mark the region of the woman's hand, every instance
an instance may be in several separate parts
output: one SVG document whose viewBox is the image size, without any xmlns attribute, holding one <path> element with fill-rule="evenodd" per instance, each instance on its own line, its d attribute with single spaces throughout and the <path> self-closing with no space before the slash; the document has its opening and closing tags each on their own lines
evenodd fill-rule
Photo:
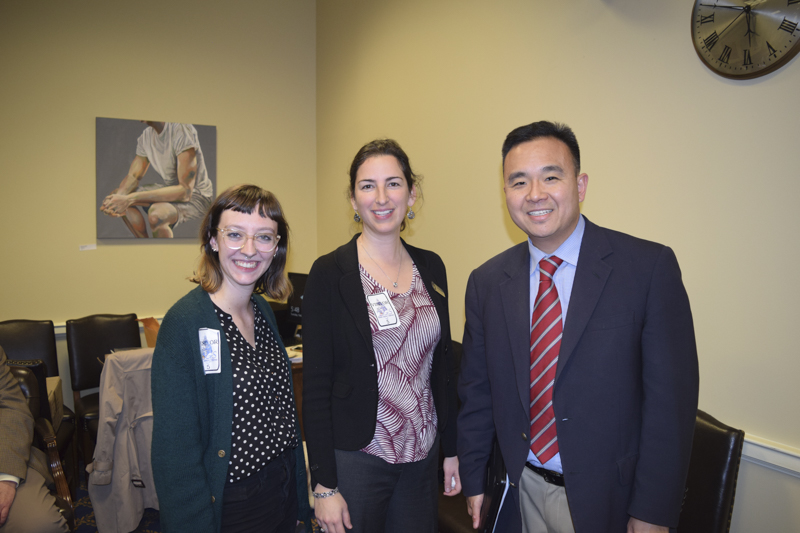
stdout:
<svg viewBox="0 0 800 533">
<path fill-rule="evenodd" d="M 444 494 L 447 496 L 454 496 L 460 493 L 462 489 L 459 473 L 459 462 L 457 456 L 447 457 L 443 461 L 444 479 Z"/>
<path fill-rule="evenodd" d="M 345 533 L 345 528 L 352 529 L 352 526 L 347 505 L 341 494 L 338 493 L 326 498 L 316 498 L 314 513 L 321 530 L 327 533 Z M 321 485 L 317 484 L 314 490 L 315 493 L 323 493 L 332 490 Z"/>
</svg>

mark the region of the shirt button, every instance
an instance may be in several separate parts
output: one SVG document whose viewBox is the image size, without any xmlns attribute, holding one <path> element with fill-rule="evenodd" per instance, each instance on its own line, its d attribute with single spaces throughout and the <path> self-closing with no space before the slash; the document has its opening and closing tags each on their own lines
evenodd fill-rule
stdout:
<svg viewBox="0 0 800 533">
<path fill-rule="evenodd" d="M 225 456 L 225 451 L 223 450 L 219 450 L 218 455 L 220 458 L 224 458 Z"/>
<path fill-rule="evenodd" d="M 526 440 L 527 442 L 527 437 L 526 433 L 523 432 L 521 435 L 523 440 Z"/>
</svg>

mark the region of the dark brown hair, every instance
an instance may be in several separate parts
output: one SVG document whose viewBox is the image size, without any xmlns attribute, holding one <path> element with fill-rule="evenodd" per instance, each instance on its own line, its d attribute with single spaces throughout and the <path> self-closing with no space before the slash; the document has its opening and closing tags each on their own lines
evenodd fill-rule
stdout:
<svg viewBox="0 0 800 533">
<path fill-rule="evenodd" d="M 218 252 L 213 251 L 210 240 L 217 237 L 217 228 L 223 211 L 230 210 L 250 214 L 257 209 L 258 214 L 262 217 L 271 219 L 277 223 L 279 239 L 271 264 L 255 286 L 254 292 L 278 300 L 284 300 L 291 294 L 291 285 L 284 274 L 289 238 L 289 227 L 279 202 L 273 194 L 255 185 L 239 185 L 230 188 L 220 194 L 211 206 L 203 219 L 200 232 L 201 256 L 197 272 L 190 280 L 201 285 L 206 292 L 215 293 L 223 282 L 223 274 L 220 264 Z"/>
<path fill-rule="evenodd" d="M 392 156 L 396 159 L 402 171 L 410 192 L 413 186 L 417 186 L 417 197 L 421 198 L 420 182 L 422 177 L 414 173 L 411 168 L 409 159 L 406 153 L 394 139 L 377 139 L 368 143 L 361 147 L 355 156 L 351 164 L 349 175 L 350 179 L 349 186 L 350 197 L 354 198 L 356 177 L 359 168 L 368 159 L 372 157 L 385 155 Z M 401 231 L 405 229 L 406 223 L 405 217 L 401 225 Z"/>
</svg>

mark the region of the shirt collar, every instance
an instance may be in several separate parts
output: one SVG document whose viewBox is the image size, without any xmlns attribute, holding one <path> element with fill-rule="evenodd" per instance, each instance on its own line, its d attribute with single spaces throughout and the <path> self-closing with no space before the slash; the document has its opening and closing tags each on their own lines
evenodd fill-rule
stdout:
<svg viewBox="0 0 800 533">
<path fill-rule="evenodd" d="M 530 274 L 533 275 L 541 259 L 555 255 L 565 262 L 577 267 L 581 244 L 585 228 L 585 221 L 583 215 L 580 215 L 578 223 L 575 229 L 572 233 L 558 248 L 553 254 L 547 254 L 534 246 L 529 236 L 528 247 L 531 259 L 530 270 Z"/>
</svg>

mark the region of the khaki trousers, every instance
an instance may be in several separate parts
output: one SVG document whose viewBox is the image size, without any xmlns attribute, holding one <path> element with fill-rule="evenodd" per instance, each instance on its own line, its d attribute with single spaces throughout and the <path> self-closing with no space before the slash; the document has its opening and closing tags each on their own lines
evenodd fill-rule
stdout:
<svg viewBox="0 0 800 533">
<path fill-rule="evenodd" d="M 10 509 L 8 519 L 4 526 L 0 529 L 0 533 L 59 533 L 69 531 L 65 520 L 61 516 L 55 506 L 55 499 L 49 492 L 45 486 L 45 480 L 37 471 L 28 467 L 26 480 L 17 488 L 15 497 Z"/>
<path fill-rule="evenodd" d="M 523 471 L 520 481 L 520 506 L 523 533 L 575 533 L 569 509 L 565 488 L 548 483 L 543 478 L 526 467 Z"/>
</svg>

